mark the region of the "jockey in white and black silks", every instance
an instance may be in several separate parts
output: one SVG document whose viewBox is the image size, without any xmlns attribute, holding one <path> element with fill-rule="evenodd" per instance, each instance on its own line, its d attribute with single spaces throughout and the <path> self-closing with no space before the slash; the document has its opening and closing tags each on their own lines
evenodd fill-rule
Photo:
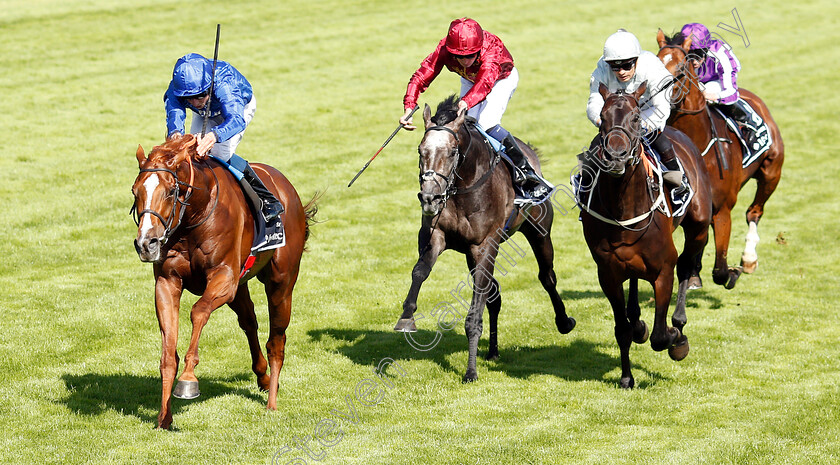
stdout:
<svg viewBox="0 0 840 465">
<path fill-rule="evenodd" d="M 662 163 L 668 171 L 663 174 L 664 181 L 675 187 L 677 193 L 684 191 L 689 185 L 677 162 L 673 144 L 667 137 L 660 135 L 670 114 L 670 102 L 672 75 L 655 55 L 647 51 L 642 51 L 638 40 L 635 35 L 621 28 L 615 33 L 609 36 L 605 42 L 603 53 L 590 77 L 590 93 L 586 109 L 588 118 L 595 126 L 600 127 L 600 115 L 605 102 L 598 89 L 602 83 L 613 93 L 620 91 L 631 93 L 639 89 L 644 82 L 646 89 L 640 101 L 642 136 L 659 154 Z M 592 142 L 591 149 L 602 143 L 599 134 Z"/>
<path fill-rule="evenodd" d="M 187 108 L 194 112 L 190 132 L 199 138 L 197 149 L 199 158 L 205 158 L 208 154 L 225 165 L 235 175 L 249 200 L 260 210 L 267 221 L 274 219 L 283 211 L 282 205 L 260 180 L 246 160 L 234 153 L 256 111 L 256 102 L 251 85 L 243 75 L 227 62 L 218 60 L 213 74 L 213 62 L 196 53 L 190 53 L 178 59 L 173 70 L 172 79 L 164 96 L 167 131 L 167 138 L 176 138 L 183 135 Z M 205 114 L 207 118 L 207 134 L 201 137 Z M 214 82 L 211 95 L 211 77 Z"/>
<path fill-rule="evenodd" d="M 462 77 L 458 110 L 467 109 L 467 115 L 474 118 L 485 131 L 504 146 L 507 155 L 519 170 L 514 170 L 514 182 L 522 188 L 523 192 L 532 197 L 538 197 L 550 191 L 553 186 L 537 174 L 511 134 L 500 123 L 509 102 L 519 83 L 519 74 L 514 65 L 512 56 L 499 37 L 482 29 L 478 22 L 469 18 L 459 18 L 451 22 L 446 37 L 441 40 L 434 51 L 426 57 L 410 79 L 403 101 L 405 112 L 399 121 L 407 130 L 415 129 L 410 116 L 421 93 L 426 90 L 444 67 Z"/>
<path fill-rule="evenodd" d="M 702 84 L 702 91 L 707 101 L 716 105 L 719 110 L 737 122 L 739 126 L 743 129 L 745 141 L 752 150 L 757 150 L 762 145 L 757 141 L 756 130 L 762 123 L 761 117 L 754 112 L 747 102 L 740 98 L 737 82 L 737 74 L 741 69 L 741 65 L 730 46 L 719 40 L 712 38 L 710 32 L 702 23 L 690 23 L 682 26 L 681 33 L 684 38 L 691 38 L 691 44 L 687 59 L 694 64 L 698 79 Z"/>
</svg>

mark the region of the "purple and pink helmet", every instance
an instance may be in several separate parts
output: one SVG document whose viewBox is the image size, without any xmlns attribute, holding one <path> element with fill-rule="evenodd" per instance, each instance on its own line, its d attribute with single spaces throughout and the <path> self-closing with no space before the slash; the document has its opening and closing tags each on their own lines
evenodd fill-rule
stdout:
<svg viewBox="0 0 840 465">
<path fill-rule="evenodd" d="M 689 23 L 682 27 L 681 32 L 684 37 L 692 39 L 690 47 L 691 50 L 700 49 L 708 49 L 712 44 L 712 39 L 709 31 L 702 23 Z"/>
</svg>

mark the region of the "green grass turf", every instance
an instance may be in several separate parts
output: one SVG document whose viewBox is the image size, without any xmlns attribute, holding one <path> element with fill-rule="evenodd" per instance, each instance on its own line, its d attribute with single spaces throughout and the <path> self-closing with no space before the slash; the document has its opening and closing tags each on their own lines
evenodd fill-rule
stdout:
<svg viewBox="0 0 840 465">
<path fill-rule="evenodd" d="M 313 455 L 327 463 L 585 463 L 831 464 L 840 461 L 838 345 L 838 177 L 836 65 L 840 6 L 827 0 L 796 4 L 781 1 L 684 3 L 599 1 L 407 2 L 318 0 L 305 2 L 41 1 L 5 0 L 0 9 L 0 88 L 2 92 L 0 163 L 0 463 L 270 463 L 282 447 L 294 448 L 275 462 L 314 460 L 294 445 L 334 419 L 331 448 L 309 440 Z M 621 26 L 630 29 L 651 51 L 658 26 L 670 32 L 689 21 L 733 24 L 731 9 L 737 7 L 751 46 L 725 31 L 744 67 L 738 83 L 764 98 L 781 128 L 787 149 L 783 178 L 760 225 L 759 270 L 729 292 L 711 283 L 712 247 L 706 250 L 705 288 L 689 295 L 690 356 L 679 364 L 643 345 L 630 349 L 638 388 L 626 392 L 617 386 L 620 373 L 611 312 L 601 292 L 575 213 L 557 216 L 553 230 L 559 288 L 578 327 L 568 336 L 558 334 L 530 252 L 501 280 L 500 361 L 479 361 L 479 382 L 463 386 L 467 345 L 460 323 L 430 351 L 416 351 L 392 330 L 409 285 L 419 223 L 416 147 L 421 133 L 400 133 L 350 190 L 345 186 L 397 124 L 407 79 L 456 17 L 469 15 L 506 41 L 522 77 L 504 120 L 506 128 L 542 149 L 544 173 L 556 183 L 566 182 L 578 152 L 594 135 L 584 113 L 588 79 L 607 36 Z M 153 430 L 159 403 L 159 333 L 154 313 L 151 267 L 138 261 L 131 243 L 137 231 L 128 214 L 138 143 L 147 150 L 164 139 L 162 96 L 176 58 L 193 50 L 211 57 L 215 24 L 222 23 L 220 57 L 239 67 L 253 84 L 260 105 L 239 152 L 246 158 L 280 167 L 305 199 L 324 191 L 297 287 L 276 412 L 265 412 L 266 394 L 257 390 L 244 337 L 226 307 L 213 314 L 201 340 L 200 399 L 174 402 L 174 431 Z M 419 295 L 420 311 L 429 312 L 467 275 L 463 256 L 445 252 Z M 730 255 L 736 261 L 744 244 L 743 213 L 755 189 L 750 182 L 736 208 Z M 458 88 L 457 76 L 444 72 L 420 100 L 433 106 Z M 363 406 L 354 395 L 366 378 L 376 381 L 384 394 L 377 406 Z M 386 357 L 396 360 L 405 375 L 392 368 L 389 389 L 371 371 Z M 186 351 L 191 294 L 182 299 L 180 353 Z M 265 297 L 255 281 L 251 288 L 265 341 Z M 430 319 L 418 321 L 417 341 L 431 341 L 434 325 Z M 652 321 L 651 287 L 642 285 L 643 317 Z M 348 414 L 348 395 L 356 410 L 352 421 L 333 412 Z"/>
</svg>

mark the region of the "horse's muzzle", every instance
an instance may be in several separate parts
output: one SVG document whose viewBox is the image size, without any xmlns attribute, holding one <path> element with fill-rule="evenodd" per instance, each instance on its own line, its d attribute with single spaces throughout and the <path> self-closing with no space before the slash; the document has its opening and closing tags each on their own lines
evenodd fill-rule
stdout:
<svg viewBox="0 0 840 465">
<path fill-rule="evenodd" d="M 432 194 L 422 192 L 418 193 L 418 198 L 421 204 L 422 212 L 423 216 L 432 216 L 437 215 L 440 210 L 443 198 L 443 196 L 439 194 Z"/>
<path fill-rule="evenodd" d="M 158 238 L 153 238 L 149 239 L 145 238 L 137 238 L 134 242 L 136 252 L 142 262 L 150 262 L 152 263 L 160 261 L 161 255 L 161 240 Z"/>
</svg>

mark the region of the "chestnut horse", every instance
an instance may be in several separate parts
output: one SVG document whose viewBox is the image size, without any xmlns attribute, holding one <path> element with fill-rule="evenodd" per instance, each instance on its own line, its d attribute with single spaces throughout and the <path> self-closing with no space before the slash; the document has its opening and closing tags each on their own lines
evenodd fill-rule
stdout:
<svg viewBox="0 0 840 465">
<path fill-rule="evenodd" d="M 141 146 L 136 153 L 140 171 L 132 187 L 138 224 L 135 247 L 141 261 L 154 263 L 156 311 L 162 338 L 161 364 L 162 398 L 157 423 L 158 428 L 169 428 L 172 422 L 171 400 L 172 390 L 179 363 L 177 344 L 180 298 L 184 289 L 201 296 L 191 309 L 192 332 L 183 370 L 174 393 L 178 398 L 193 398 L 199 396 L 198 383 L 194 370 L 199 361 L 198 350 L 199 337 L 212 312 L 224 304 L 233 309 L 248 340 L 253 369 L 260 389 L 269 391 L 267 409 L 276 409 L 278 377 L 284 361 L 285 333 L 290 318 L 292 293 L 311 223 L 317 210 L 314 197 L 305 207 L 290 182 L 277 169 L 261 164 L 252 164 L 264 183 L 284 205 L 286 246 L 258 253 L 250 271 L 241 275 L 245 261 L 249 256 L 254 236 L 254 222 L 252 213 L 236 180 L 228 170 L 216 162 L 196 161 L 196 138 L 188 135 L 154 147 L 147 159 Z M 266 345 L 271 375 L 266 374 L 267 364 L 260 347 L 257 333 L 258 324 L 246 281 L 255 275 L 264 284 L 268 300 L 270 329 Z"/>
<path fill-rule="evenodd" d="M 672 97 L 672 110 L 667 123 L 687 134 L 699 149 L 705 149 L 703 157 L 712 187 L 713 199 L 713 216 L 712 223 L 716 248 L 716 257 L 712 274 L 714 282 L 732 290 L 741 272 L 752 273 L 757 268 L 758 258 L 756 249 L 759 239 L 757 226 L 764 212 L 764 205 L 776 188 L 780 179 L 784 156 L 784 145 L 778 128 L 764 102 L 751 92 L 743 88 L 739 89 L 740 95 L 763 118 L 769 129 L 772 141 L 770 148 L 757 159 L 746 167 L 742 167 L 743 149 L 737 137 L 718 113 L 709 110 L 699 85 L 695 69 L 686 59 L 692 38 L 683 39 L 680 33 L 668 39 L 660 29 L 657 34 L 657 41 L 660 47 L 658 55 L 668 69 L 677 79 Z M 757 181 L 755 197 L 746 212 L 746 221 L 748 225 L 745 248 L 741 258 L 741 267 L 729 267 L 727 259 L 731 229 L 731 213 L 736 203 L 738 193 L 751 178 Z M 699 273 L 702 264 L 697 262 L 693 287 L 700 287 Z"/>
<path fill-rule="evenodd" d="M 655 317 L 653 329 L 650 335 L 651 347 L 657 351 L 668 349 L 671 358 L 678 361 L 687 356 L 689 349 L 688 339 L 682 332 L 687 320 L 685 312 L 685 299 L 692 270 L 708 239 L 708 229 L 711 217 L 711 195 L 705 170 L 696 147 L 684 134 L 667 126 L 659 136 L 671 139 L 676 153 L 695 192 L 682 216 L 673 216 L 674 209 L 667 191 L 662 190 L 661 175 L 658 184 L 644 165 L 640 136 L 639 99 L 645 91 L 644 83 L 635 93 L 610 93 L 602 83 L 599 90 L 605 101 L 601 114 L 600 134 L 602 143 L 588 152 L 583 161 L 579 196 L 588 195 L 590 200 L 579 200 L 584 236 L 597 267 L 600 285 L 611 305 L 615 322 L 615 336 L 619 346 L 622 372 L 620 382 L 621 388 L 632 388 L 634 384 L 629 357 L 630 342 L 643 343 L 648 339 L 647 325 L 641 320 L 638 299 L 638 278 L 651 282 L 654 291 Z M 672 317 L 673 327 L 667 327 L 667 314 L 671 299 L 675 264 L 679 281 L 677 304 Z M 678 258 L 672 235 L 678 224 L 683 227 L 685 239 L 683 251 Z M 626 307 L 622 283 L 629 279 L 630 283 Z"/>
<path fill-rule="evenodd" d="M 453 95 L 439 104 L 436 115 L 432 118 L 429 106 L 424 109 L 425 134 L 419 146 L 421 191 L 418 195 L 423 213 L 418 240 L 419 258 L 412 271 L 412 284 L 403 305 L 403 312 L 394 331 L 416 332 L 414 319 L 420 287 L 428 277 L 439 255 L 446 249 L 452 249 L 465 254 L 472 281 L 473 296 L 465 322 L 469 353 L 467 370 L 463 378 L 464 383 L 478 378 L 476 363 L 478 342 L 483 330 L 482 317 L 486 304 L 490 319 L 490 338 L 487 359 L 498 358 L 497 321 L 501 306 L 498 281 L 493 276 L 500 245 L 518 230 L 526 236 L 538 262 L 538 277 L 554 307 L 556 327 L 564 335 L 575 327 L 575 320 L 566 315 L 564 304 L 556 289 L 557 280 L 553 268 L 554 253 L 550 233 L 554 213 L 548 201 L 529 210 L 515 212 L 515 195 L 509 170 L 498 166 L 500 157 L 471 122 L 466 122 L 466 111 L 457 112 L 457 98 Z M 533 149 L 520 142 L 520 147 L 539 172 L 539 160 Z M 509 264 L 514 265 L 509 256 L 503 255 Z"/>
</svg>

